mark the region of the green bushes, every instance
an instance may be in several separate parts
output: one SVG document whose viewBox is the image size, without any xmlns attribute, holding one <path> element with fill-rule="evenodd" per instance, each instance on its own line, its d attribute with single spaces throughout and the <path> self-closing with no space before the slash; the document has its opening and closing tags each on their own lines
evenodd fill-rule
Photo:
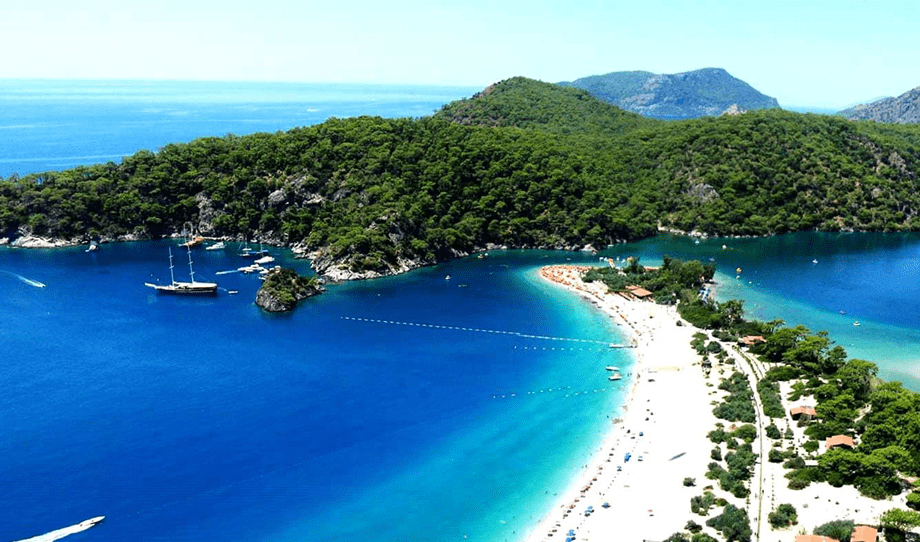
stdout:
<svg viewBox="0 0 920 542">
<path fill-rule="evenodd" d="M 746 511 L 729 504 L 724 507 L 722 514 L 710 519 L 706 523 L 707 525 L 714 528 L 721 533 L 727 542 L 750 542 L 752 532 L 748 516 Z"/>
<path fill-rule="evenodd" d="M 762 379 L 757 383 L 757 387 L 765 415 L 771 418 L 781 418 L 785 416 L 785 412 L 779 392 L 779 387 L 776 383 L 766 379 Z"/>
<path fill-rule="evenodd" d="M 765 430 L 767 437 L 773 439 L 777 439 L 777 440 L 782 438 L 782 434 L 778 428 L 775 424 L 772 423 L 766 427 Z"/>
<path fill-rule="evenodd" d="M 702 516 L 706 516 L 715 502 L 715 498 L 712 492 L 707 491 L 701 496 L 695 496 L 690 499 L 690 508 L 692 513 Z"/>
<path fill-rule="evenodd" d="M 718 388 L 728 391 L 729 395 L 725 398 L 723 402 L 714 408 L 713 413 L 716 417 L 730 421 L 738 421 L 752 424 L 755 420 L 755 412 L 752 400 L 753 395 L 746 377 L 741 373 L 735 372 L 728 378 L 723 380 Z"/>
<path fill-rule="evenodd" d="M 768 521 L 773 529 L 778 529 L 797 524 L 797 510 L 790 504 L 780 504 L 775 511 L 773 511 L 768 514 Z"/>
<path fill-rule="evenodd" d="M 836 520 L 821 525 L 813 529 L 813 534 L 821 536 L 824 536 L 838 540 L 840 542 L 849 542 L 855 523 L 851 520 Z"/>
</svg>

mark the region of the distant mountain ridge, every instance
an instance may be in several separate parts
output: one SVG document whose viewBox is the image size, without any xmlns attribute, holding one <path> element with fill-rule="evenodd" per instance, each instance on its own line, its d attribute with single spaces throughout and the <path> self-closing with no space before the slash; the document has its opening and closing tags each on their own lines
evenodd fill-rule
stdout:
<svg viewBox="0 0 920 542">
<path fill-rule="evenodd" d="M 745 82 L 732 76 L 722 68 L 705 68 L 697 70 L 674 74 L 656 74 L 645 71 L 616 72 L 580 78 L 570 82 L 559 82 L 561 86 L 581 88 L 599 99 L 647 117 L 668 120 L 677 120 L 720 115 L 731 108 L 736 111 L 779 108 L 778 100 L 761 93 Z"/>
<path fill-rule="evenodd" d="M 837 114 L 852 120 L 873 120 L 879 122 L 905 124 L 920 123 L 920 87 L 916 87 L 899 96 L 881 99 L 868 104 L 862 104 L 838 112 Z"/>
</svg>

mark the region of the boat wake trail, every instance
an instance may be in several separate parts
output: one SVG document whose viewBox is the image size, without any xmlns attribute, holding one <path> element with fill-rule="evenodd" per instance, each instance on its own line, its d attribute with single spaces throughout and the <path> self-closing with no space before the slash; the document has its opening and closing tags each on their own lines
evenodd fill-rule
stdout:
<svg viewBox="0 0 920 542">
<path fill-rule="evenodd" d="M 73 534 L 75 534 L 90 529 L 102 521 L 103 517 L 89 519 L 78 524 L 26 539 L 24 539 L 14 542 L 52 542 Z"/>
<path fill-rule="evenodd" d="M 0 272 L 10 275 L 31 286 L 39 288 L 43 288 L 47 286 L 43 283 L 29 279 L 18 274 L 3 270 L 0 270 Z"/>
<path fill-rule="evenodd" d="M 221 275 L 233 273 L 238 273 L 239 271 L 238 269 L 236 270 L 218 271 L 214 274 L 219 275 Z"/>
</svg>

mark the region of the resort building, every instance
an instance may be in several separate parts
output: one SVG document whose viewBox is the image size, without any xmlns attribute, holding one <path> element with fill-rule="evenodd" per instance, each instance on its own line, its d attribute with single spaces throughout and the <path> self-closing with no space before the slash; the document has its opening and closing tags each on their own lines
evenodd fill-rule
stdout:
<svg viewBox="0 0 920 542">
<path fill-rule="evenodd" d="M 859 526 L 855 526 L 849 542 L 877 542 L 878 530 L 869 526 L 861 525 Z"/>
<path fill-rule="evenodd" d="M 812 407 L 806 406 L 799 406 L 791 409 L 790 414 L 793 420 L 797 420 L 803 416 L 813 418 L 817 416 L 816 410 Z"/>
<path fill-rule="evenodd" d="M 636 298 L 641 299 L 646 299 L 653 295 L 650 291 L 635 285 L 633 285 L 626 288 L 629 293 Z"/>
<path fill-rule="evenodd" d="M 763 336 L 746 336 L 739 339 L 739 342 L 744 346 L 749 347 L 759 343 L 766 342 Z"/>
<path fill-rule="evenodd" d="M 825 444 L 826 450 L 830 450 L 834 448 L 845 447 L 849 449 L 853 449 L 855 447 L 853 438 L 849 436 L 845 435 L 835 435 L 826 439 Z"/>
</svg>

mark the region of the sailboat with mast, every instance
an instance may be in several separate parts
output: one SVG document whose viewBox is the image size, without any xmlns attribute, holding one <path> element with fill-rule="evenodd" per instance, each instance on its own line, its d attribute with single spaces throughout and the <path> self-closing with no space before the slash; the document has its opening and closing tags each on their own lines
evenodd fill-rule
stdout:
<svg viewBox="0 0 920 542">
<path fill-rule="evenodd" d="M 218 285 L 215 283 L 195 281 L 195 275 L 192 264 L 190 247 L 186 246 L 188 255 L 191 282 L 180 282 L 175 280 L 174 274 L 173 255 L 169 247 L 169 254 L 171 283 L 168 285 L 162 285 L 150 283 L 145 283 L 145 286 L 153 288 L 159 293 L 174 294 L 181 294 L 204 295 L 216 294 Z"/>
</svg>

